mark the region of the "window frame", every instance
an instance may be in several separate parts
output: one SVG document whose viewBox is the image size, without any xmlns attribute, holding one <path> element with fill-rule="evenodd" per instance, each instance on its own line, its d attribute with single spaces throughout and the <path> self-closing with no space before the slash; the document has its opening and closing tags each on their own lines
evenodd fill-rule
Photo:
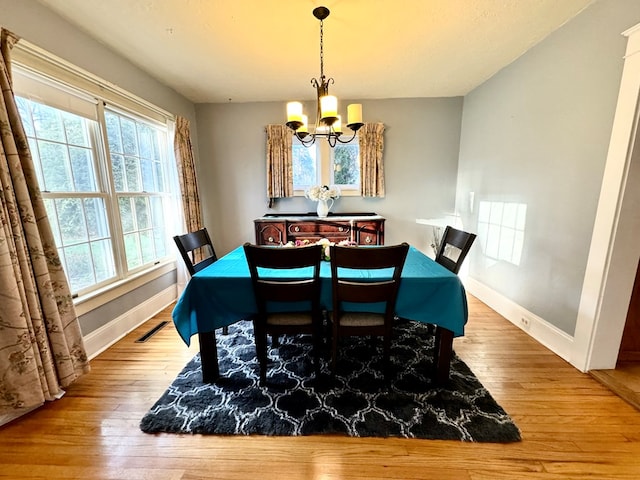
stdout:
<svg viewBox="0 0 640 480">
<path fill-rule="evenodd" d="M 159 255 L 135 268 L 128 268 L 124 247 L 124 238 L 118 203 L 118 195 L 115 188 L 106 132 L 105 105 L 117 114 L 127 116 L 138 122 L 146 123 L 163 130 L 162 161 L 164 173 L 163 181 L 165 192 L 159 195 L 179 211 L 175 202 L 180 202 L 175 179 L 176 172 L 172 171 L 172 131 L 173 115 L 155 108 L 146 102 L 114 86 L 105 88 L 106 81 L 99 82 L 91 74 L 71 67 L 65 62 L 27 43 L 20 49 L 14 49 L 17 54 L 14 58 L 14 76 L 21 75 L 68 94 L 93 101 L 96 110 L 97 128 L 91 128 L 90 138 L 95 179 L 98 191 L 50 192 L 42 189 L 42 198 L 54 200 L 61 198 L 99 198 L 105 203 L 105 215 L 113 259 L 115 275 L 86 287 L 74 289 L 73 294 L 76 306 L 86 303 L 85 308 L 77 309 L 78 315 L 94 309 L 117 296 L 130 291 L 144 283 L 165 274 L 176 267 L 176 258 L 171 249 L 171 237 L 178 230 L 177 220 L 167 221 L 163 223 L 164 245 L 164 255 Z M 31 94 L 28 86 L 15 92 L 17 96 L 50 106 L 60 111 L 75 113 L 72 109 L 64 108 Z M 127 196 L 135 195 L 153 197 L 157 192 L 140 192 L 120 192 Z M 96 95 L 96 91 L 88 91 L 81 87 L 88 84 L 105 95 Z M 75 75 L 78 85 L 72 85 L 69 79 Z M 95 275 L 96 265 L 93 258 L 91 265 Z M 60 78 L 56 78 L 56 73 L 60 74 Z"/>
<path fill-rule="evenodd" d="M 297 146 L 302 148 L 315 149 L 316 153 L 316 181 L 311 185 L 305 185 L 303 186 L 294 184 L 294 196 L 305 196 L 305 191 L 310 187 L 314 185 L 334 185 L 334 167 L 335 169 L 334 154 L 335 150 L 331 147 L 326 139 L 318 137 L 314 143 L 308 147 L 303 145 L 294 133 L 292 140 L 292 149 Z M 360 184 L 356 185 L 338 185 L 341 192 L 341 196 L 361 196 L 361 188 Z M 346 145 L 356 144 L 359 149 L 359 138 L 357 134 Z M 359 154 L 358 156 L 358 169 L 360 169 Z M 344 144 L 338 142 L 337 146 Z"/>
</svg>

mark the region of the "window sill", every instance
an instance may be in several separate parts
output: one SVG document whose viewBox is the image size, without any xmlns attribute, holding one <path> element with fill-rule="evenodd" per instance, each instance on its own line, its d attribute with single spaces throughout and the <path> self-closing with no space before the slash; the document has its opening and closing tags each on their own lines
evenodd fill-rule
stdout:
<svg viewBox="0 0 640 480">
<path fill-rule="evenodd" d="M 171 271 L 176 269 L 176 260 L 172 260 L 159 264 L 150 269 L 123 280 L 117 281 L 109 285 L 85 295 L 80 296 L 74 300 L 76 315 L 81 316 L 132 291 L 141 286 Z"/>
</svg>

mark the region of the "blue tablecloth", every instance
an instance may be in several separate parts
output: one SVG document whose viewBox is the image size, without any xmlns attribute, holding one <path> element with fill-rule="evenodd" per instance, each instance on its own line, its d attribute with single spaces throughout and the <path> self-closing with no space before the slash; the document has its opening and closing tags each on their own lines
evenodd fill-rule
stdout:
<svg viewBox="0 0 640 480">
<path fill-rule="evenodd" d="M 178 301 L 172 313 L 176 328 L 184 342 L 189 346 L 191 336 L 200 332 L 204 333 L 251 317 L 256 311 L 250 275 L 243 248 L 238 247 L 192 277 Z M 402 272 L 402 278 L 395 311 L 399 317 L 438 325 L 452 331 L 455 336 L 463 336 L 468 315 L 465 291 L 459 277 L 438 264 L 415 248 L 411 246 Z M 322 262 L 321 269 L 322 284 L 321 289 L 322 304 L 326 309 L 331 309 L 331 271 L 329 262 Z"/>
</svg>

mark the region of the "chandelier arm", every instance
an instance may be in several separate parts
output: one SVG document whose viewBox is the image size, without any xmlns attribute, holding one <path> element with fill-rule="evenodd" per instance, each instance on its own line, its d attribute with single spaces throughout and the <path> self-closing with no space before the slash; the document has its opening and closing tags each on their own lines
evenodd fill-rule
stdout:
<svg viewBox="0 0 640 480">
<path fill-rule="evenodd" d="M 295 135 L 304 147 L 309 147 L 315 143 L 316 138 L 316 134 L 307 134 L 303 135 L 299 132 L 295 131 Z"/>
<path fill-rule="evenodd" d="M 356 132 L 353 132 L 353 134 L 348 140 L 344 140 L 337 136 L 336 137 L 337 142 L 344 144 L 350 143 L 353 139 L 354 140 L 357 134 Z M 335 143 L 334 144 L 335 146 Z"/>
</svg>

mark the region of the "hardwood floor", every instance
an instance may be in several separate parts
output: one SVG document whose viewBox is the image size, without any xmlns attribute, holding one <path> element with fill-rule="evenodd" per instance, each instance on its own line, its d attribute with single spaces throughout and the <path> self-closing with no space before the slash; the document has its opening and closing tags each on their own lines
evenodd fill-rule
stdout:
<svg viewBox="0 0 640 480">
<path fill-rule="evenodd" d="M 600 370 L 596 370 L 589 372 L 593 377 L 636 408 L 640 410 L 640 362 L 631 361 L 633 362 L 619 362 L 615 369 Z"/>
<path fill-rule="evenodd" d="M 477 300 L 469 298 L 470 317 L 465 337 L 454 340 L 454 348 L 520 427 L 524 441 L 512 444 L 475 444 L 447 441 L 316 436 L 308 437 L 235 437 L 161 434 L 148 436 L 138 429 L 140 419 L 197 350 L 197 345 L 186 348 L 170 323 L 144 344 L 134 341 L 162 320 L 170 320 L 170 307 L 93 360 L 91 373 L 69 388 L 65 397 L 0 428 L 0 478 L 23 479 L 142 479 L 167 480 L 222 479 L 238 480 L 283 478 L 325 480 L 352 479 L 450 479 L 461 480 L 540 479 L 636 479 L 640 477 L 640 412 L 586 374 L 579 372 Z"/>
</svg>

